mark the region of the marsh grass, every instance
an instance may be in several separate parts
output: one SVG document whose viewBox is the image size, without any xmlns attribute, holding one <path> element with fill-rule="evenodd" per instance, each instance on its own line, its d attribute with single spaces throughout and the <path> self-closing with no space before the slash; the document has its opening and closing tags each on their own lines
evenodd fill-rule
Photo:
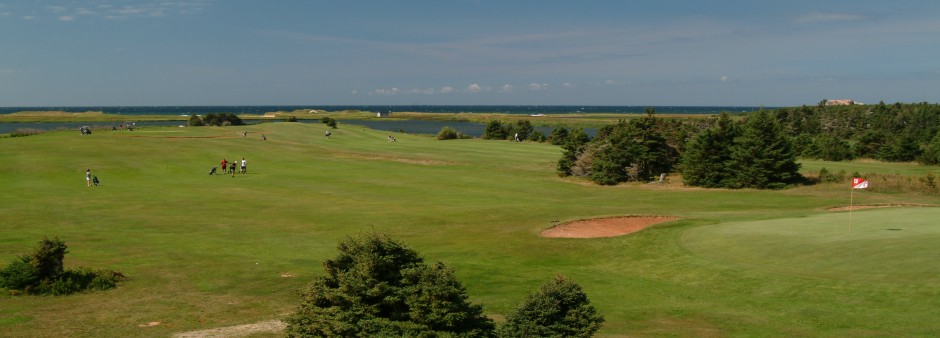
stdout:
<svg viewBox="0 0 940 338">
<path fill-rule="evenodd" d="M 607 187 L 557 177 L 553 169 L 562 149 L 548 144 L 486 141 L 475 139 L 439 141 L 430 136 L 398 135 L 398 142 L 387 142 L 387 133 L 340 123 L 330 139 L 324 138 L 325 125 L 282 122 L 233 127 L 147 128 L 131 133 L 96 133 L 84 136 L 72 131 L 0 139 L 0 162 L 5 164 L 0 180 L 0 263 L 11 259 L 45 236 L 58 237 L 70 246 L 66 266 L 87 266 L 120 271 L 130 278 L 112 291 L 61 297 L 16 297 L 0 294 L 0 336 L 43 336 L 148 337 L 283 318 L 299 304 L 297 291 L 322 272 L 321 261 L 336 255 L 336 244 L 347 236 L 370 232 L 388 233 L 421 253 L 428 262 L 442 261 L 454 269 L 474 303 L 483 304 L 488 315 L 500 319 L 538 286 L 560 273 L 579 284 L 607 321 L 598 336 L 850 336 L 925 336 L 938 335 L 936 287 L 914 279 L 903 283 L 838 280 L 788 274 L 729 263 L 688 250 L 680 240 L 686 231 L 734 222 L 812 217 L 849 203 L 848 190 L 841 184 L 821 184 L 777 191 L 689 189 L 677 184 L 630 184 Z M 669 215 L 683 219 L 622 237 L 598 239 L 548 239 L 537 234 L 557 221 L 618 215 Z M 938 198 L 921 194 L 856 192 L 855 204 L 938 204 Z M 207 175 L 222 160 L 248 159 L 247 175 Z M 88 168 L 103 181 L 100 187 L 85 187 L 84 172 Z M 891 165 L 901 176 L 924 172 L 920 166 Z M 763 261 L 755 256 L 748 264 L 761 265 Z"/>
</svg>

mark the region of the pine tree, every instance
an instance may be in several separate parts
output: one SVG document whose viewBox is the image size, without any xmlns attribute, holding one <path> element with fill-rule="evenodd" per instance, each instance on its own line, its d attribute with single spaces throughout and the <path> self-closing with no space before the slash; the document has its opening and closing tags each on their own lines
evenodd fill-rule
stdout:
<svg viewBox="0 0 940 338">
<path fill-rule="evenodd" d="M 743 188 L 774 189 L 782 188 L 788 184 L 796 182 L 801 176 L 798 171 L 800 166 L 796 161 L 796 154 L 791 143 L 778 124 L 767 112 L 759 111 L 749 116 L 740 136 L 736 138 L 732 150 L 728 168 L 735 170 L 735 178 L 726 186 L 732 188 Z"/>
<path fill-rule="evenodd" d="M 722 113 L 718 118 L 715 126 L 702 132 L 689 142 L 682 156 L 682 171 L 684 184 L 692 186 L 698 186 L 710 188 L 726 187 L 736 174 L 734 168 L 730 166 L 731 155 L 734 144 L 734 139 L 740 135 L 741 130 L 727 113 Z"/>
<path fill-rule="evenodd" d="M 591 337 L 602 325 L 604 319 L 593 306 L 579 285 L 561 276 L 557 276 L 552 280 L 542 285 L 537 293 L 529 295 L 515 311 L 507 316 L 507 322 L 500 327 L 499 337 Z"/>
<path fill-rule="evenodd" d="M 490 337 L 495 329 L 492 321 L 485 317 L 481 306 L 469 303 L 464 287 L 454 278 L 453 271 L 440 262 L 432 267 L 426 265 L 417 252 L 385 236 L 371 234 L 358 238 L 350 238 L 340 243 L 338 256 L 323 263 L 326 275 L 315 279 L 302 294 L 302 301 L 299 309 L 286 320 L 288 324 L 286 332 L 289 337 L 311 336 L 334 337 L 369 336 L 423 336 Z"/>
<path fill-rule="evenodd" d="M 668 145 L 665 138 L 657 129 L 657 120 L 649 110 L 647 117 L 626 122 L 622 121 L 615 125 L 602 128 L 594 142 L 593 162 L 591 166 L 590 179 L 596 183 L 606 185 L 611 185 L 627 181 L 647 181 L 657 175 L 671 171 L 673 165 L 678 157 L 676 150 Z"/>
</svg>

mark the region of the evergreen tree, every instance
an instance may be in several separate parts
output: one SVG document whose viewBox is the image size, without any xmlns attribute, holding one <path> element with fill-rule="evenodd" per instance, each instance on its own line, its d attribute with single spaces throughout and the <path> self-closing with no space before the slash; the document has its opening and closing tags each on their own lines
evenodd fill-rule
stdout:
<svg viewBox="0 0 940 338">
<path fill-rule="evenodd" d="M 496 120 L 491 120 L 486 126 L 482 138 L 489 140 L 502 140 L 506 139 L 507 135 L 507 130 L 500 121 Z"/>
<path fill-rule="evenodd" d="M 604 319 L 590 303 L 588 298 L 579 285 L 563 277 L 559 276 L 542 285 L 537 293 L 527 296 L 523 303 L 508 316 L 505 324 L 500 327 L 499 337 L 591 337 L 602 325 Z"/>
<path fill-rule="evenodd" d="M 727 186 L 731 188 L 745 188 L 772 189 L 781 188 L 800 179 L 799 165 L 796 161 L 796 154 L 788 138 L 781 129 L 779 124 L 766 112 L 760 111 L 748 116 L 747 121 L 740 136 L 736 138 L 728 166 L 737 172 L 734 178 Z"/>
<path fill-rule="evenodd" d="M 567 128 L 563 127 L 557 127 L 552 130 L 549 138 L 551 142 L 551 144 L 556 145 L 563 145 L 567 140 L 569 132 Z"/>
<path fill-rule="evenodd" d="M 573 130 L 565 139 L 562 145 L 564 151 L 557 164 L 556 171 L 560 176 L 572 176 L 572 171 L 571 170 L 580 156 L 584 153 L 586 146 L 590 141 L 590 137 L 585 133 L 583 129 L 579 128 Z"/>
<path fill-rule="evenodd" d="M 730 185 L 730 181 L 736 176 L 735 168 L 730 167 L 731 155 L 735 139 L 742 131 L 726 112 L 719 115 L 715 126 L 702 132 L 688 143 L 682 157 L 682 170 L 684 185 L 697 186 L 712 188 L 723 187 Z"/>
<path fill-rule="evenodd" d="M 850 160 L 854 158 L 854 151 L 851 145 L 843 139 L 830 135 L 820 135 L 814 140 L 812 148 L 816 150 L 815 156 L 810 156 L 813 158 L 817 158 L 828 161 L 837 161 Z"/>
<path fill-rule="evenodd" d="M 519 140 L 527 140 L 533 132 L 535 130 L 533 126 L 529 120 L 521 120 L 516 122 L 513 135 L 517 132 Z"/>
<path fill-rule="evenodd" d="M 935 165 L 940 164 L 940 133 L 937 133 L 929 143 L 925 147 L 919 160 L 922 164 Z"/>
<path fill-rule="evenodd" d="M 670 171 L 678 156 L 676 150 L 668 145 L 665 138 L 656 128 L 656 120 L 651 110 L 647 117 L 626 122 L 622 121 L 615 125 L 602 128 L 595 139 L 596 149 L 591 167 L 590 177 L 596 184 L 611 185 L 627 181 L 648 181 L 653 177 Z"/>
<path fill-rule="evenodd" d="M 321 336 L 326 337 L 379 336 L 418 337 L 452 336 L 457 337 L 491 337 L 494 330 L 493 322 L 485 317 L 481 306 L 469 303 L 464 287 L 456 280 L 452 270 L 440 263 L 432 267 L 425 264 L 417 252 L 385 236 L 371 234 L 358 238 L 349 238 L 339 244 L 339 256 L 324 262 L 325 276 L 317 277 L 302 294 L 302 301 L 298 310 L 287 319 L 287 335 L 291 337 Z"/>
</svg>

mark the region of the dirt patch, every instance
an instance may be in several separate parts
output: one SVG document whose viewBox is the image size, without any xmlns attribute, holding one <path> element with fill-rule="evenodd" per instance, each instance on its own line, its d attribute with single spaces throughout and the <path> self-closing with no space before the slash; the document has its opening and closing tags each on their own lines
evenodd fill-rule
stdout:
<svg viewBox="0 0 940 338">
<path fill-rule="evenodd" d="M 268 332 L 275 333 L 281 332 L 286 328 L 287 324 L 279 320 L 272 320 L 256 323 L 203 330 L 184 332 L 173 335 L 174 338 L 206 338 L 243 337 L 252 335 L 258 333 Z"/>
<path fill-rule="evenodd" d="M 639 231 L 649 226 L 660 223 L 676 220 L 679 217 L 663 216 L 628 216 L 624 217 L 612 217 L 581 220 L 557 225 L 540 233 L 541 237 L 560 238 L 589 238 L 612 237 L 624 235 Z"/>
</svg>

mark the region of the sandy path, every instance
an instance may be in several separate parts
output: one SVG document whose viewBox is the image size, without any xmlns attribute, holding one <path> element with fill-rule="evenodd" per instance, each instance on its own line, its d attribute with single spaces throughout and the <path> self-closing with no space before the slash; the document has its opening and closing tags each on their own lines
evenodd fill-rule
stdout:
<svg viewBox="0 0 940 338">
<path fill-rule="evenodd" d="M 257 323 L 217 328 L 204 330 L 183 332 L 174 335 L 173 338 L 214 338 L 237 337 L 245 337 L 256 333 L 267 332 L 277 333 L 283 331 L 286 327 L 286 323 L 279 320 L 272 320 Z"/>
</svg>

